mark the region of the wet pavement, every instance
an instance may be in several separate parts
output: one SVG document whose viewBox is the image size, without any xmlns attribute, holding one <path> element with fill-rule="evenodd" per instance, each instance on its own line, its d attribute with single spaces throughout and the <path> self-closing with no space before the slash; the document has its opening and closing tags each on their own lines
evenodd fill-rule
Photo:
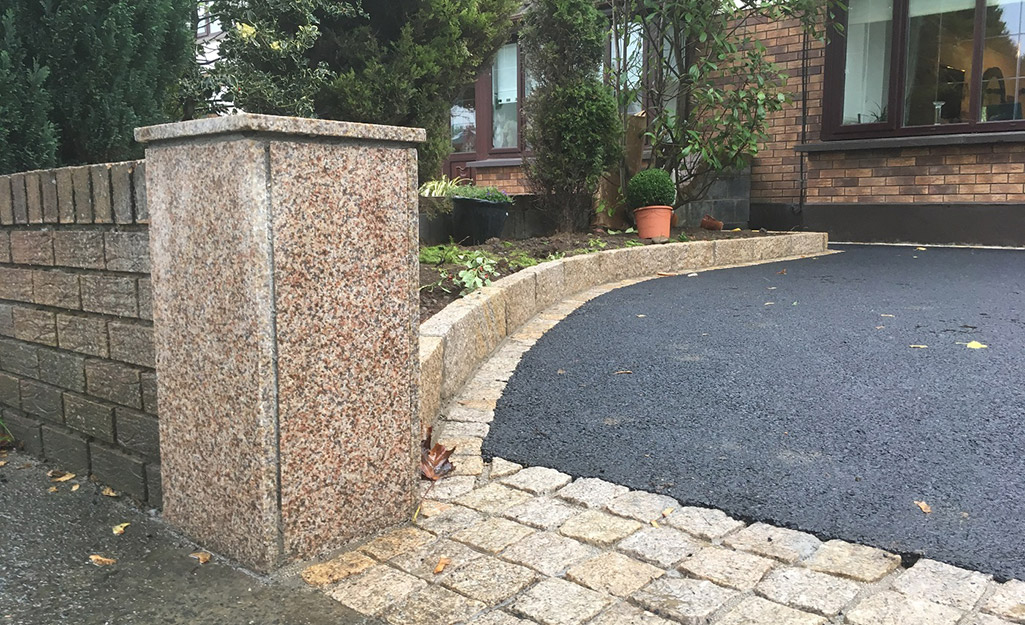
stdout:
<svg viewBox="0 0 1025 625">
<path fill-rule="evenodd" d="M 200 548 L 180 536 L 160 520 L 119 499 L 101 496 L 100 487 L 80 477 L 61 483 L 52 483 L 46 474 L 49 467 L 22 454 L 10 453 L 0 461 L 0 509 L 0 625 L 53 625 L 66 622 L 78 625 L 186 625 L 242 625 L 358 625 L 374 623 L 319 593 L 310 592 L 301 581 L 285 578 L 270 580 L 257 577 L 233 567 L 216 557 L 205 565 L 188 556 Z M 117 560 L 112 566 L 95 566 L 90 560 L 92 554 Z M 130 522 L 123 535 L 114 535 L 112 527 Z M 70 491 L 75 483 L 81 487 L 75 492 Z"/>
</svg>

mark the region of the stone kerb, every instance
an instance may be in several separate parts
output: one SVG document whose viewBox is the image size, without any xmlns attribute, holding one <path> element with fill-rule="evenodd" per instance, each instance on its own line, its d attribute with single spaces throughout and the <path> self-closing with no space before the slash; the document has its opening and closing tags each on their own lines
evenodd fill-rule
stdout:
<svg viewBox="0 0 1025 625">
<path fill-rule="evenodd" d="M 677 273 L 788 259 L 826 253 L 828 240 L 826 233 L 770 233 L 771 236 L 631 247 L 576 256 L 544 263 L 518 272 L 451 304 L 420 326 L 421 407 L 420 416 L 422 430 L 433 424 L 442 406 L 456 395 L 480 365 L 505 339 L 536 314 L 551 305 L 598 286 L 631 279 L 654 277 L 661 273 Z"/>
</svg>

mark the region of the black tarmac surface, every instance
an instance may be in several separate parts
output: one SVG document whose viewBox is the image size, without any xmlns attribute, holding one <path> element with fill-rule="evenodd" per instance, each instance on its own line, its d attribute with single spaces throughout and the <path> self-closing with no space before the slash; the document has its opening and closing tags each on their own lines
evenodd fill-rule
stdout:
<svg viewBox="0 0 1025 625">
<path fill-rule="evenodd" d="M 486 457 L 498 456 L 529 465 L 541 465 L 673 496 L 683 504 L 717 507 L 746 520 L 758 520 L 887 549 L 912 557 L 922 555 L 999 576 L 1025 579 L 1025 251 L 849 246 L 843 254 L 654 280 L 613 291 L 586 304 L 546 334 L 523 358 L 501 399 L 484 449 Z M 988 345 L 987 349 L 968 349 L 972 340 Z M 933 511 L 925 515 L 915 501 L 925 502 Z"/>
<path fill-rule="evenodd" d="M 46 475 L 47 468 L 20 454 L 9 454 L 0 475 L 0 625 L 371 625 L 366 620 L 296 579 L 263 580 L 232 567 L 217 558 L 202 566 L 188 555 L 200 549 L 143 512 L 119 500 L 101 496 L 97 486 L 81 479 L 53 485 Z M 88 558 L 94 554 L 118 560 L 111 566 L 95 566 Z M 130 522 L 123 535 L 113 535 L 113 526 Z M 73 483 L 81 484 L 77 492 L 70 491 Z M 52 485 L 59 489 L 55 494 L 47 491 Z"/>
</svg>

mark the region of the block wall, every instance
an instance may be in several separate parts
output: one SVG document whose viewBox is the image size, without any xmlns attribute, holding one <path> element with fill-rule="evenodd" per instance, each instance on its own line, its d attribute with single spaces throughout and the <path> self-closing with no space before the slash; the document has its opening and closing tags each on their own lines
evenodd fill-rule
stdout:
<svg viewBox="0 0 1025 625">
<path fill-rule="evenodd" d="M 156 507 L 160 501 L 159 454 L 151 306 L 150 267 L 143 163 L 139 161 L 28 172 L 0 177 L 0 406 L 4 421 L 24 449 L 74 473 L 94 475 L 101 482 Z"/>
</svg>

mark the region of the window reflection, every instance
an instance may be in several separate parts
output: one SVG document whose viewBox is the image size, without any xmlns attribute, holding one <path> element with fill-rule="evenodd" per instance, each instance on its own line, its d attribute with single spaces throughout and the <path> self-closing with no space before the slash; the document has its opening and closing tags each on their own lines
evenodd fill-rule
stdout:
<svg viewBox="0 0 1025 625">
<path fill-rule="evenodd" d="M 514 148 L 518 146 L 518 70 L 517 47 L 515 43 L 503 45 L 497 55 L 492 68 L 492 97 L 493 103 L 492 148 Z"/>
<path fill-rule="evenodd" d="M 969 79 L 972 61 L 975 0 L 911 0 L 909 4 L 909 26 L 905 102 L 905 125 L 933 125 L 964 122 L 968 121 L 969 101 Z"/>
<path fill-rule="evenodd" d="M 843 117 L 843 125 L 886 121 L 889 92 L 893 5 L 892 0 L 850 0 L 846 33 L 847 47 Z"/>
<path fill-rule="evenodd" d="M 450 110 L 450 124 L 452 143 L 453 152 L 474 152 L 476 147 L 476 118 L 474 85 L 472 84 L 463 88 Z"/>
<path fill-rule="evenodd" d="M 987 0 L 980 98 L 981 96 L 980 121 L 1002 121 L 1022 119 L 1022 99 L 1025 83 L 1021 76 L 1025 73 L 1022 66 L 1022 23 L 1023 3 L 1019 0 Z"/>
</svg>

